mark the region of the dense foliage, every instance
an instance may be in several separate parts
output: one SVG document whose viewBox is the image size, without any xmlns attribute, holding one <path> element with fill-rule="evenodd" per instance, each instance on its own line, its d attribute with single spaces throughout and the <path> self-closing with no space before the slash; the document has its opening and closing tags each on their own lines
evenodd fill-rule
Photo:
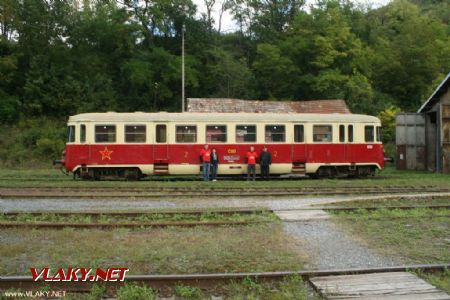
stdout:
<svg viewBox="0 0 450 300">
<path fill-rule="evenodd" d="M 348 0 L 319 0 L 313 5 L 306 5 L 304 0 L 222 0 L 204 0 L 209 10 L 200 18 L 196 17 L 197 7 L 189 0 L 123 0 L 1 0 L 0 6 L 0 124 L 15 125 L 15 129 L 25 126 L 20 120 L 43 118 L 61 121 L 76 113 L 94 111 L 179 111 L 181 107 L 181 36 L 183 23 L 186 29 L 186 97 L 232 97 L 248 99 L 306 100 L 311 99 L 345 99 L 353 112 L 376 114 L 399 109 L 406 111 L 415 111 L 450 69 L 450 48 L 449 3 L 445 0 L 394 0 L 387 5 L 376 9 L 359 6 Z M 228 10 L 239 24 L 235 32 L 221 32 L 221 25 L 211 17 L 212 6 L 221 11 Z"/>
</svg>

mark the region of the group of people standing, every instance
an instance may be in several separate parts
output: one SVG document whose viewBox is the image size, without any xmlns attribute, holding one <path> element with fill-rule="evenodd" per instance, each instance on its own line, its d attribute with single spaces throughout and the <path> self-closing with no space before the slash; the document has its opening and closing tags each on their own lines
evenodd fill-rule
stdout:
<svg viewBox="0 0 450 300">
<path fill-rule="evenodd" d="M 261 178 L 265 180 L 269 180 L 270 166 L 272 162 L 271 155 L 266 146 L 264 146 L 262 152 L 258 155 L 253 146 L 251 146 L 249 151 L 246 153 L 247 173 L 247 180 L 253 179 L 251 180 L 255 181 L 256 177 L 256 164 L 258 160 L 261 168 Z M 216 149 L 214 147 L 211 151 L 207 143 L 200 152 L 200 158 L 202 162 L 203 166 L 203 177 L 204 181 L 209 181 L 211 176 L 211 181 L 216 181 L 219 159 Z"/>
</svg>

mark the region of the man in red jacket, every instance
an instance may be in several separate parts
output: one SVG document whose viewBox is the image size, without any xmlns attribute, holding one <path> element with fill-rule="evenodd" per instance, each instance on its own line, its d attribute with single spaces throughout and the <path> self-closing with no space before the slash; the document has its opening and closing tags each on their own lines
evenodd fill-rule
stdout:
<svg viewBox="0 0 450 300">
<path fill-rule="evenodd" d="M 209 181 L 210 167 L 211 156 L 211 152 L 208 144 L 205 144 L 203 149 L 200 152 L 200 158 L 202 162 L 203 166 L 203 180 L 205 181 Z"/>
<path fill-rule="evenodd" d="M 258 154 L 255 151 L 253 145 L 252 147 L 251 145 L 249 153 L 248 151 L 246 155 L 247 163 L 247 181 L 250 180 L 250 174 L 252 174 L 252 180 L 255 181 L 256 175 L 256 162 L 258 158 Z"/>
</svg>

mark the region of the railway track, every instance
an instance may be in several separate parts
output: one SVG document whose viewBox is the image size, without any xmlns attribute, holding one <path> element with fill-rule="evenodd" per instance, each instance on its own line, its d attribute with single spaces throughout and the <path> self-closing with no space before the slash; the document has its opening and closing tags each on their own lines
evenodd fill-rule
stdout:
<svg viewBox="0 0 450 300">
<path fill-rule="evenodd" d="M 161 221 L 143 222 L 138 220 L 126 222 L 120 218 L 135 218 L 156 215 L 162 218 L 170 218 L 176 216 L 185 216 L 194 217 L 200 219 L 202 215 L 210 215 L 214 216 L 221 215 L 226 218 L 230 216 L 242 215 L 243 216 L 272 213 L 275 210 L 261 209 L 239 209 L 235 210 L 208 210 L 194 211 L 190 210 L 174 211 L 158 211 L 138 212 L 134 211 L 114 212 L 41 212 L 5 212 L 0 215 L 9 219 L 9 221 L 0 221 L 0 228 L 37 228 L 60 229 L 68 227 L 77 228 L 94 228 L 103 229 L 126 228 L 153 228 L 174 226 L 181 227 L 206 226 L 234 226 L 267 223 L 274 220 L 245 220 L 241 221 L 231 220 L 203 220 Z M 404 206 L 382 206 L 348 207 L 330 206 L 320 207 L 309 207 L 297 209 L 286 209 L 282 211 L 295 210 L 315 210 L 319 209 L 327 211 L 348 211 L 369 210 L 371 211 L 381 209 L 394 210 L 399 209 L 403 210 L 420 209 L 450 209 L 450 205 L 418 205 Z M 29 220 L 25 222 L 16 220 L 23 219 L 23 216 L 39 218 L 45 217 L 50 218 L 59 216 L 60 220 L 56 221 Z M 74 222 L 73 219 L 79 217 L 92 217 L 93 221 L 88 223 L 82 222 Z M 101 222 L 97 220 L 103 217 L 119 218 Z M 68 221 L 64 220 L 65 217 Z"/>
<path fill-rule="evenodd" d="M 397 186 L 375 187 L 362 187 L 347 186 L 343 187 L 309 187 L 287 188 L 262 188 L 258 187 L 226 188 L 201 188 L 197 187 L 187 188 L 160 188 L 156 187 L 134 188 L 96 188 L 92 187 L 72 188 L 0 188 L 0 198 L 108 198 L 150 198 L 173 197 L 206 197 L 245 196 L 308 196 L 331 195 L 388 194 L 425 193 L 450 192 L 450 188 L 442 188 L 426 186 Z"/>
<path fill-rule="evenodd" d="M 262 221 L 199 221 L 197 222 L 150 222 L 128 223 L 48 223 L 46 222 L 38 223 L 0 222 L 0 228 L 36 228 L 61 229 L 70 227 L 71 228 L 103 229 L 126 228 L 146 228 L 150 227 L 154 228 L 163 227 L 183 227 L 206 226 L 234 226 L 267 223 Z"/>
<path fill-rule="evenodd" d="M 173 288 L 178 285 L 192 286 L 204 289 L 211 289 L 215 287 L 228 284 L 232 282 L 238 282 L 247 278 L 259 281 L 278 281 L 290 276 L 301 276 L 306 282 L 310 278 L 315 277 L 337 275 L 360 274 L 414 271 L 432 272 L 443 271 L 450 268 L 450 264 L 428 264 L 426 265 L 407 265 L 391 267 L 352 269 L 328 270 L 292 271 L 274 272 L 250 273 L 229 273 L 207 274 L 191 274 L 169 275 L 129 275 L 125 277 L 125 282 L 142 284 L 158 290 Z M 52 290 L 63 290 L 67 292 L 89 292 L 95 282 L 45 282 L 41 280 L 34 281 L 32 276 L 0 276 L 0 290 L 16 289 L 29 290 L 38 290 L 44 286 Z M 105 286 L 110 290 L 114 290 L 124 282 L 105 282 Z"/>
</svg>

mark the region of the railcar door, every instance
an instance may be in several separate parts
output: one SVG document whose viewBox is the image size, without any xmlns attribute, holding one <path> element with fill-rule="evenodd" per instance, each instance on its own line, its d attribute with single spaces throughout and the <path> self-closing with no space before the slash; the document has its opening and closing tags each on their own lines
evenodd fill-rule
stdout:
<svg viewBox="0 0 450 300">
<path fill-rule="evenodd" d="M 347 124 L 347 135 L 346 154 L 346 161 L 350 163 L 355 163 L 356 161 L 356 154 L 354 142 L 354 126 L 353 124 L 349 124 L 348 126 Z"/>
<path fill-rule="evenodd" d="M 292 146 L 292 173 L 305 173 L 305 165 L 307 157 L 307 153 L 305 137 L 305 128 L 304 124 L 294 124 L 294 140 Z"/>
<path fill-rule="evenodd" d="M 346 129 L 345 125 L 340 124 L 338 127 L 338 131 L 339 137 L 338 143 L 334 145 L 333 150 L 334 154 L 332 160 L 332 162 L 339 163 L 346 163 L 347 161 L 347 152 L 348 148 L 347 145 L 348 137 L 348 133 L 346 136 Z"/>
<path fill-rule="evenodd" d="M 155 129 L 155 141 L 153 149 L 154 164 L 168 164 L 168 132 L 167 128 L 168 128 L 167 124 L 156 124 Z"/>
</svg>

